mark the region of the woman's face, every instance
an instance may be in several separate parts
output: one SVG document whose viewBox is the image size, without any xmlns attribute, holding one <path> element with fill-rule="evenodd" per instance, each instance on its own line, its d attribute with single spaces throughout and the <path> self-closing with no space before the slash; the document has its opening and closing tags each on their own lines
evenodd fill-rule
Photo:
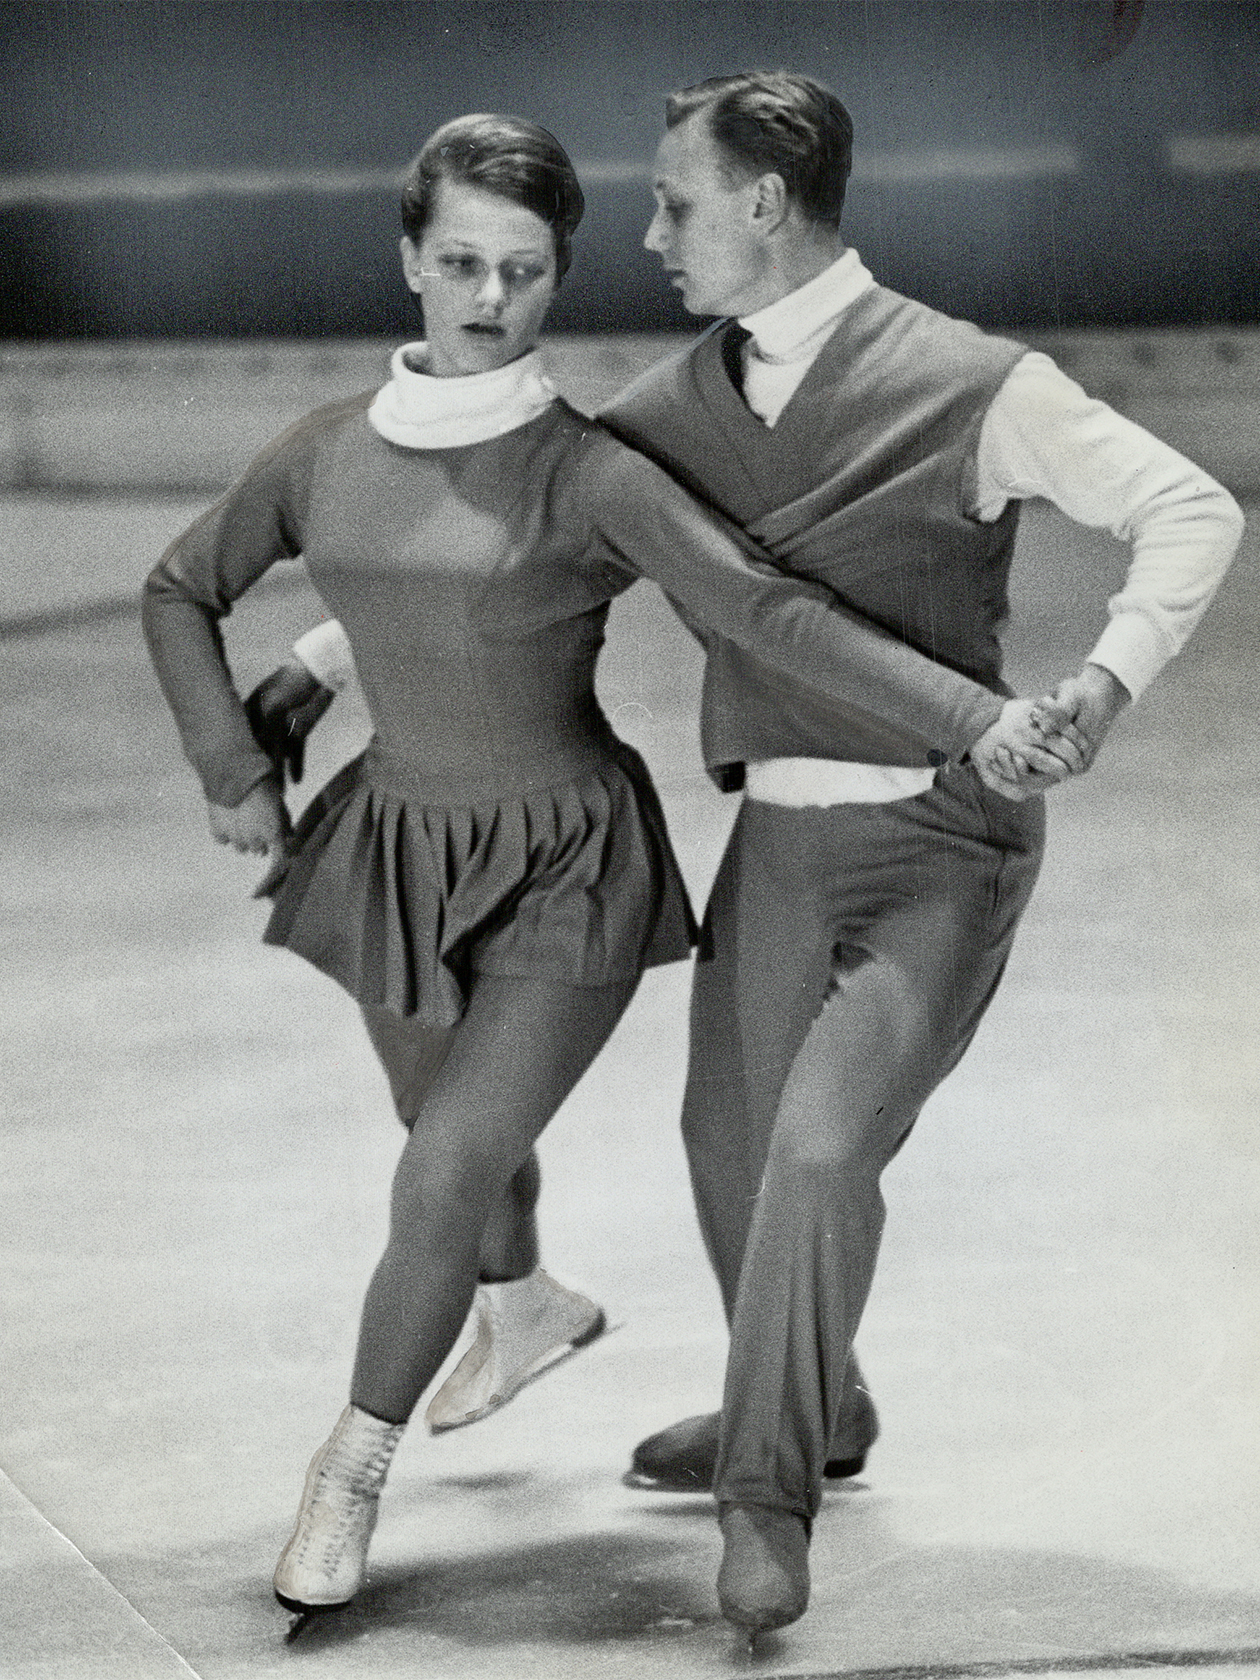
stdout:
<svg viewBox="0 0 1260 1680">
<path fill-rule="evenodd" d="M 430 373 L 439 377 L 482 373 L 504 366 L 535 348 L 557 283 L 552 229 L 536 214 L 498 195 L 467 184 L 442 180 L 437 184 L 432 212 L 418 242 L 404 236 L 401 245 L 404 272 L 409 288 L 419 296 L 423 307 Z"/>
</svg>

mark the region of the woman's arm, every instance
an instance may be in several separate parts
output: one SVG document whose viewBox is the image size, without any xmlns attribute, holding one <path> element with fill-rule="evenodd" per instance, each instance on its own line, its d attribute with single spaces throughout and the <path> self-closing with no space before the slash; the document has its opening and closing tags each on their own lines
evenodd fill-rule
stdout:
<svg viewBox="0 0 1260 1680">
<path fill-rule="evenodd" d="M 250 792 L 273 775 L 272 763 L 256 742 L 225 660 L 220 624 L 233 602 L 277 560 L 296 558 L 302 547 L 301 517 L 310 465 L 312 427 L 305 420 L 263 451 L 241 480 L 167 549 L 145 584 L 142 609 L 143 625 L 156 672 L 179 729 L 184 751 L 200 778 L 208 801 L 221 812 L 240 807 Z M 239 836 L 216 833 L 216 837 L 241 846 Z"/>
<path fill-rule="evenodd" d="M 961 758 L 1000 723 L 1003 698 L 923 655 L 845 607 L 822 586 L 784 574 L 744 534 L 701 507 L 652 462 L 594 429 L 588 436 L 578 473 L 594 524 L 612 553 L 636 573 L 653 578 L 691 617 L 845 707 L 859 709 L 904 732 L 927 764 Z M 1007 720 L 1009 740 L 1026 747 L 1030 762 L 1045 773 L 1065 775 L 1078 759 L 1076 746 L 1068 742 L 1064 761 L 1057 758 L 1058 737 L 1035 735 L 1012 711 Z"/>
</svg>

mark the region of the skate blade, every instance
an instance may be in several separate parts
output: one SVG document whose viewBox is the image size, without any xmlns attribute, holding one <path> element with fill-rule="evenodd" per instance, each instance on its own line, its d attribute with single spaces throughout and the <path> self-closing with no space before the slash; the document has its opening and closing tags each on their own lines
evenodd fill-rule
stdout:
<svg viewBox="0 0 1260 1680">
<path fill-rule="evenodd" d="M 771 1628 L 754 1629 L 736 1625 L 733 1629 L 732 1654 L 732 1664 L 737 1670 L 766 1661 L 779 1655 L 783 1647 L 781 1629 Z"/>
<path fill-rule="evenodd" d="M 294 1643 L 312 1622 L 327 1617 L 345 1609 L 349 1601 L 327 1605 L 303 1605 L 298 1601 L 283 1596 L 277 1592 L 275 1596 L 283 1608 L 290 1612 L 290 1619 L 284 1643 Z"/>
<path fill-rule="evenodd" d="M 683 1476 L 671 1477 L 667 1475 L 655 1476 L 632 1468 L 621 1476 L 622 1484 L 628 1488 L 640 1491 L 658 1492 L 676 1495 L 706 1495 L 712 1492 L 711 1482 L 701 1480 L 698 1476 L 686 1480 Z"/>
</svg>

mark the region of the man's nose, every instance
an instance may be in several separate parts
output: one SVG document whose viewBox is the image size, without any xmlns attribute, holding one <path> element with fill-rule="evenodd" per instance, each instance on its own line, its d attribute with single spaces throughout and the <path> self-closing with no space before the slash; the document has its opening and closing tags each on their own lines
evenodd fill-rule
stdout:
<svg viewBox="0 0 1260 1680">
<path fill-rule="evenodd" d="M 644 237 L 643 244 L 646 249 L 657 254 L 663 254 L 667 243 L 664 224 L 664 218 L 658 208 L 651 221 Z"/>
</svg>

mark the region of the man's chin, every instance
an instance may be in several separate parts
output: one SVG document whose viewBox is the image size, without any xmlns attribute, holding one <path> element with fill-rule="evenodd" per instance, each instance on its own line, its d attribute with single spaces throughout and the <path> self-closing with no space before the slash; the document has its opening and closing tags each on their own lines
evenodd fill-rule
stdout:
<svg viewBox="0 0 1260 1680">
<path fill-rule="evenodd" d="M 686 312 L 694 316 L 711 318 L 731 315 L 735 312 L 728 306 L 728 300 L 710 295 L 702 294 L 694 290 L 685 290 L 680 293 L 680 301 Z"/>
</svg>

